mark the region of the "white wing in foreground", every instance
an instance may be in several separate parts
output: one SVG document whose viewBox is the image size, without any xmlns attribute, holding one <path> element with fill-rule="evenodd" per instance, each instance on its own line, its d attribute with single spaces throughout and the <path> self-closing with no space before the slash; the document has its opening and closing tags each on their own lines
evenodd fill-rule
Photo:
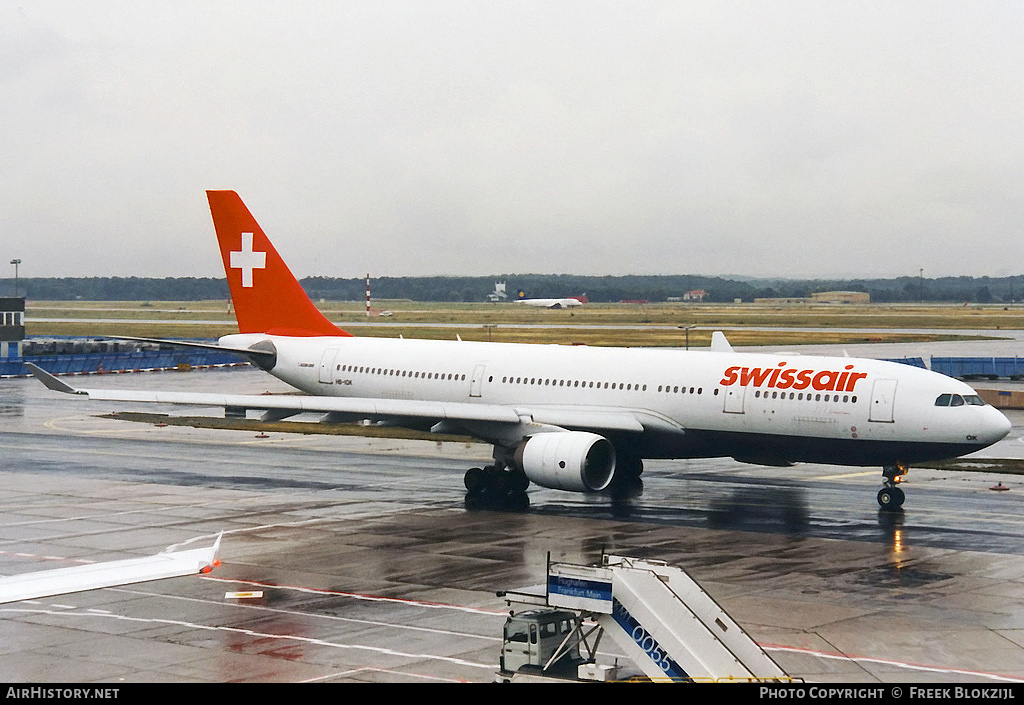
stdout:
<svg viewBox="0 0 1024 705">
<path fill-rule="evenodd" d="M 153 556 L 92 564 L 30 573 L 4 577 L 0 577 L 0 604 L 12 602 L 77 592 L 208 572 L 219 563 L 218 554 L 221 536 L 212 547 L 161 553 Z"/>
</svg>

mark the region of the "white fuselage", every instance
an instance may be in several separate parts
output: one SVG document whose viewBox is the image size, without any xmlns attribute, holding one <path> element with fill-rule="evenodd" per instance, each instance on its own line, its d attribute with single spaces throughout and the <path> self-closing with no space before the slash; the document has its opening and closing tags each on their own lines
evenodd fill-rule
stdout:
<svg viewBox="0 0 1024 705">
<path fill-rule="evenodd" d="M 990 445 L 1006 435 L 1010 423 L 997 409 L 979 404 L 973 388 L 953 378 L 901 364 L 867 359 L 724 352 L 341 337 L 300 338 L 247 334 L 222 337 L 222 344 L 244 348 L 260 341 L 271 341 L 278 353 L 271 374 L 310 395 L 471 403 L 507 406 L 526 416 L 544 410 L 562 410 L 560 426 L 587 430 L 586 422 L 572 423 L 572 410 L 633 414 L 642 421 L 644 432 L 625 438 L 642 458 L 728 457 L 770 464 L 809 461 L 856 465 L 890 464 L 959 456 Z M 949 394 L 975 400 L 955 406 L 935 406 L 938 397 Z"/>
<path fill-rule="evenodd" d="M 575 298 L 554 298 L 550 299 L 519 299 L 514 303 L 543 308 L 566 308 L 583 306 L 583 302 Z"/>
</svg>

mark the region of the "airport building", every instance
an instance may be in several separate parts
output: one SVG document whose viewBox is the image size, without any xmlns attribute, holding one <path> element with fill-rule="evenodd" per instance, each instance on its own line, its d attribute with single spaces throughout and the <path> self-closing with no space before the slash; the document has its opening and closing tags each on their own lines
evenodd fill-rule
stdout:
<svg viewBox="0 0 1024 705">
<path fill-rule="evenodd" d="M 25 297 L 0 297 L 0 359 L 13 358 L 20 358 L 22 354 L 22 348 L 25 335 L 24 319 Z"/>
<path fill-rule="evenodd" d="M 867 292 L 849 291 L 830 291 L 813 293 L 811 299 L 813 303 L 831 303 L 854 304 L 865 304 L 870 303 L 870 296 Z"/>
<path fill-rule="evenodd" d="M 763 304 L 870 304 L 870 294 L 866 292 L 850 291 L 828 291 L 814 293 L 809 297 L 784 297 L 756 298 L 754 303 Z"/>
</svg>

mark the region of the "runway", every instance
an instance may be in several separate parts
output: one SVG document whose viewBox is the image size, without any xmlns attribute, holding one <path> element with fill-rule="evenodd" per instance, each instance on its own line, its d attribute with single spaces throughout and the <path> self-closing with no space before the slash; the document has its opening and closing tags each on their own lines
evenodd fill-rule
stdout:
<svg viewBox="0 0 1024 705">
<path fill-rule="evenodd" d="M 274 435 L 262 440 L 247 432 L 149 426 L 94 417 L 114 409 L 47 391 L 35 380 L 0 380 L 0 573 L 7 574 L 153 554 L 172 544 L 205 545 L 223 530 L 222 564 L 214 573 L 0 606 L 0 678 L 7 682 L 381 682 L 490 681 L 497 664 L 500 632 L 507 606 L 494 592 L 543 582 L 546 558 L 587 563 L 607 552 L 669 561 L 687 570 L 792 676 L 819 682 L 1003 682 L 1024 680 L 1024 483 L 1012 476 L 912 469 L 904 513 L 880 514 L 874 496 L 881 482 L 878 470 L 816 465 L 772 469 L 725 460 L 647 462 L 642 496 L 626 504 L 531 487 L 529 508 L 519 512 L 469 510 L 464 505 L 463 471 L 490 458 L 488 446 L 321 436 Z M 247 391 L 280 390 L 280 383 L 254 370 L 193 373 L 154 373 L 89 379 L 89 385 Z M 1024 416 L 1017 414 L 1010 437 L 985 452 L 989 457 L 1022 457 Z M 990 491 L 1000 481 L 1012 491 Z"/>
</svg>

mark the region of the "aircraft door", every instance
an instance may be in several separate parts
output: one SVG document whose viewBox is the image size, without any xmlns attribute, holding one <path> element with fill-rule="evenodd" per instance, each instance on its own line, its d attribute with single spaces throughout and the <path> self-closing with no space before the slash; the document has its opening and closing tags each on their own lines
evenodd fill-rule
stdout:
<svg viewBox="0 0 1024 705">
<path fill-rule="evenodd" d="M 470 397 L 481 397 L 482 391 L 482 384 L 485 368 L 485 364 L 480 364 L 475 367 L 472 376 L 471 380 Z"/>
<path fill-rule="evenodd" d="M 879 379 L 874 382 L 872 389 L 871 402 L 869 414 L 869 422 L 894 423 L 894 403 L 897 380 L 891 379 Z"/>
<path fill-rule="evenodd" d="M 338 348 L 330 348 L 325 350 L 320 361 L 319 376 L 319 382 L 325 384 L 332 384 L 334 376 L 333 373 L 335 358 L 338 352 Z"/>
<path fill-rule="evenodd" d="M 744 404 L 745 400 L 746 386 L 741 386 L 733 385 L 725 387 L 724 404 L 723 413 L 745 414 Z"/>
</svg>

